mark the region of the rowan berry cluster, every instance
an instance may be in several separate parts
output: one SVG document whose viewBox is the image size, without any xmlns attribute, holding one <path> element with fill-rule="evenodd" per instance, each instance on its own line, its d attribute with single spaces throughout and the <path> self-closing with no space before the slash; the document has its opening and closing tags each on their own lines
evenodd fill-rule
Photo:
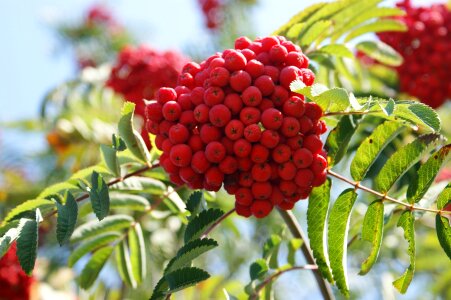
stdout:
<svg viewBox="0 0 451 300">
<path fill-rule="evenodd" d="M 27 276 L 21 268 L 18 260 L 16 256 L 16 244 L 14 243 L 9 250 L 0 260 L 0 299 L 17 300 L 30 299 L 30 294 L 32 285 L 35 281 L 34 277 Z"/>
<path fill-rule="evenodd" d="M 136 48 L 128 46 L 119 53 L 117 61 L 113 67 L 107 85 L 112 88 L 115 92 L 122 94 L 125 100 L 136 103 L 135 113 L 143 117 L 145 113 L 145 107 L 143 99 L 154 99 L 156 91 L 161 87 L 175 87 L 181 70 L 184 65 L 188 60 L 187 58 L 175 51 L 159 51 L 143 45 Z M 147 133 L 143 127 L 142 135 L 148 146 L 150 145 Z"/>
<path fill-rule="evenodd" d="M 446 100 L 451 98 L 451 13 L 444 4 L 435 4 L 428 7 L 413 7 L 410 1 L 403 1 L 397 5 L 406 11 L 406 15 L 398 18 L 407 25 L 408 29 L 406 32 L 386 32 L 378 34 L 380 39 L 391 46 L 403 56 L 404 62 L 397 70 L 400 82 L 400 90 L 418 98 L 423 102 L 435 108 L 441 106 Z"/>
<path fill-rule="evenodd" d="M 95 5 L 90 8 L 89 9 L 86 14 L 86 23 L 89 24 L 103 24 L 112 25 L 117 24 L 115 19 L 109 10 L 105 6 L 101 5 Z"/>
<path fill-rule="evenodd" d="M 238 38 L 235 42 L 235 49 L 229 49 L 211 56 L 200 64 L 192 62 L 185 65 L 175 88 L 162 88 L 157 92 L 156 100 L 148 102 L 146 108 L 147 121 L 146 126 L 149 132 L 156 135 L 156 146 L 163 151 L 160 162 L 174 184 L 186 184 L 193 189 L 219 190 L 223 184 L 226 191 L 235 196 L 237 214 L 248 217 L 253 215 L 259 218 L 266 216 L 276 206 L 286 210 L 291 209 L 298 200 L 307 198 L 312 188 L 321 185 L 326 179 L 326 156 L 319 135 L 326 131 L 325 123 L 321 120 L 322 110 L 316 103 L 305 102 L 303 96 L 289 91 L 290 82 L 298 79 L 311 86 L 315 76 L 308 67 L 308 60 L 299 47 L 281 37 L 270 36 L 252 41 L 245 37 Z"/>
<path fill-rule="evenodd" d="M 199 4 L 205 19 L 205 25 L 208 29 L 215 30 L 219 28 L 222 25 L 223 21 L 223 7 L 224 5 L 221 0 L 198 0 L 198 4 Z"/>
</svg>

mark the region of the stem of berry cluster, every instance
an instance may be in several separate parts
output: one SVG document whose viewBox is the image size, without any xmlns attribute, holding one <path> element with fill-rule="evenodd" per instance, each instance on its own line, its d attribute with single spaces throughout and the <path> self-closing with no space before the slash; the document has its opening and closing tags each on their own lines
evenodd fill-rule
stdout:
<svg viewBox="0 0 451 300">
<path fill-rule="evenodd" d="M 303 243 L 301 249 L 306 260 L 309 265 L 316 265 L 312 252 L 307 243 L 307 239 L 301 227 L 293 213 L 290 211 L 286 211 L 281 209 L 277 209 L 284 220 L 292 235 L 296 238 L 302 239 Z M 328 283 L 322 276 L 318 269 L 312 269 L 316 281 L 323 297 L 323 298 L 327 300 L 334 299 L 334 296 L 330 287 Z"/>
<path fill-rule="evenodd" d="M 365 186 L 360 185 L 360 182 L 356 182 L 337 173 L 329 169 L 327 170 L 328 174 L 338 179 L 351 185 L 356 189 L 360 189 L 367 192 L 380 197 L 384 201 L 386 200 L 406 207 L 412 211 L 416 210 L 430 212 L 443 215 L 447 214 L 451 214 L 451 211 L 440 210 L 415 206 L 412 204 L 403 202 L 392 197 L 386 194 L 381 193 Z"/>
</svg>

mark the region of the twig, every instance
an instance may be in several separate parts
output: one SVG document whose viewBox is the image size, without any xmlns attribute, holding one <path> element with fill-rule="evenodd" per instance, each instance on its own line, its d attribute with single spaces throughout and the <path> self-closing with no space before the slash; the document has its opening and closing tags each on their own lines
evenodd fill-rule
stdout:
<svg viewBox="0 0 451 300">
<path fill-rule="evenodd" d="M 235 212 L 235 208 L 231 209 L 231 210 L 224 214 L 216 221 L 209 227 L 205 230 L 201 237 L 201 239 L 205 238 L 211 231 L 223 221 L 229 216 L 233 213 Z"/>
<path fill-rule="evenodd" d="M 355 188 L 360 189 L 377 196 L 384 200 L 388 200 L 388 201 L 402 205 L 413 211 L 414 210 L 425 211 L 443 215 L 444 214 L 450 214 L 451 216 L 451 211 L 441 210 L 426 208 L 415 206 L 412 204 L 406 203 L 396 199 L 386 194 L 381 193 L 372 189 L 361 185 L 360 182 L 356 182 L 337 173 L 331 170 L 327 170 L 328 174 L 349 184 Z"/>
<path fill-rule="evenodd" d="M 303 245 L 302 243 L 301 249 L 308 264 L 311 265 L 315 265 L 315 261 L 312 253 L 307 243 L 307 240 L 303 231 L 292 212 L 279 209 L 278 210 L 280 214 L 284 220 L 290 231 L 295 238 L 299 238 L 303 240 Z M 322 295 L 324 299 L 329 300 L 334 299 L 334 297 L 330 286 L 322 276 L 318 269 L 312 269 L 317 283 L 320 289 Z"/>
<path fill-rule="evenodd" d="M 303 266 L 296 266 L 285 269 L 274 273 L 263 281 L 261 284 L 259 284 L 255 290 L 255 292 L 252 296 L 251 298 L 252 300 L 257 299 L 260 291 L 267 285 L 272 281 L 283 274 L 291 271 L 300 270 L 317 270 L 319 266 L 315 265 L 307 265 Z"/>
</svg>

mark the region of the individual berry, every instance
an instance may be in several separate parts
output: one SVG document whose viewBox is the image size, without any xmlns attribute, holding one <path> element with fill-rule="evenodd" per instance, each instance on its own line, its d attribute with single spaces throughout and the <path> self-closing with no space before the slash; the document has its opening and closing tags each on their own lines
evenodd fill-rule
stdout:
<svg viewBox="0 0 451 300">
<path fill-rule="evenodd" d="M 255 79 L 254 84 L 254 86 L 258 88 L 263 96 L 268 96 L 272 94 L 275 88 L 275 85 L 271 77 L 267 75 L 262 75 Z"/>
<path fill-rule="evenodd" d="M 242 109 L 240 113 L 240 119 L 243 124 L 247 126 L 247 125 L 254 124 L 258 123 L 260 120 L 261 114 L 260 110 L 254 107 L 246 107 Z"/>
<path fill-rule="evenodd" d="M 212 186 L 219 187 L 221 186 L 224 180 L 224 174 L 220 171 L 218 167 L 211 167 L 206 171 L 205 176 L 205 180 L 208 184 Z"/>
<path fill-rule="evenodd" d="M 190 147 L 184 144 L 178 144 L 171 148 L 170 155 L 171 162 L 175 165 L 179 167 L 185 167 L 189 165 L 191 161 L 192 155 L 192 151 Z"/>
<path fill-rule="evenodd" d="M 272 204 L 268 201 L 264 200 L 257 200 L 253 202 L 251 206 L 251 211 L 254 216 L 258 218 L 262 218 L 267 216 L 272 210 L 273 208 Z"/>
<path fill-rule="evenodd" d="M 252 147 L 251 143 L 244 139 L 238 139 L 234 144 L 234 152 L 237 157 L 247 157 L 251 153 Z"/>
<path fill-rule="evenodd" d="M 248 188 L 239 188 L 235 194 L 235 198 L 237 203 L 243 206 L 249 206 L 252 204 L 253 200 L 253 196 L 251 190 Z"/>
<path fill-rule="evenodd" d="M 296 168 L 295 164 L 289 161 L 287 162 L 285 162 L 279 165 L 278 172 L 279 177 L 284 180 L 291 180 L 295 177 L 297 168 Z"/>
<path fill-rule="evenodd" d="M 233 51 L 229 53 L 224 57 L 225 62 L 225 66 L 228 70 L 233 71 L 243 70 L 245 67 L 247 62 L 245 57 L 242 53 L 235 51 Z"/>
<path fill-rule="evenodd" d="M 272 192 L 272 185 L 268 182 L 254 182 L 251 188 L 251 191 L 254 198 L 257 199 L 261 200 L 268 199 L 270 196 Z"/>
<path fill-rule="evenodd" d="M 267 148 L 260 144 L 254 144 L 251 151 L 250 157 L 253 162 L 258 163 L 262 163 L 267 161 L 269 156 L 270 152 Z"/>
<path fill-rule="evenodd" d="M 212 141 L 206 145 L 205 154 L 205 155 L 208 160 L 209 161 L 213 163 L 219 163 L 224 158 L 226 154 L 226 150 L 224 146 L 220 142 L 216 141 Z"/>
<path fill-rule="evenodd" d="M 221 161 L 220 161 L 218 166 L 221 172 L 222 172 L 229 175 L 235 173 L 238 168 L 238 162 L 236 158 L 232 156 L 227 156 Z"/>
<path fill-rule="evenodd" d="M 262 134 L 260 128 L 257 124 L 249 124 L 244 130 L 244 135 L 245 139 L 252 143 L 253 142 L 258 142 L 260 139 Z"/>
<path fill-rule="evenodd" d="M 300 118 L 304 113 L 305 112 L 305 108 L 304 101 L 300 98 L 296 96 L 291 96 L 283 105 L 283 110 L 282 110 L 285 115 L 291 116 L 296 118 Z"/>
<path fill-rule="evenodd" d="M 253 86 L 248 86 L 243 92 L 241 97 L 244 104 L 248 106 L 257 106 L 261 103 L 262 99 L 262 93 L 257 87 Z"/>
<path fill-rule="evenodd" d="M 299 132 L 300 128 L 300 124 L 298 120 L 296 118 L 292 117 L 285 117 L 283 120 L 282 125 L 280 129 L 281 133 L 286 137 L 292 137 L 296 136 Z"/>
<path fill-rule="evenodd" d="M 262 145 L 270 149 L 271 149 L 277 146 L 279 142 L 280 138 L 278 133 L 276 132 L 278 131 L 270 130 L 267 129 L 263 131 L 261 135 L 260 142 Z"/>
<path fill-rule="evenodd" d="M 182 109 L 179 103 L 175 101 L 169 101 L 165 103 L 162 108 L 162 113 L 165 119 L 171 121 L 177 121 L 181 114 Z"/>
<path fill-rule="evenodd" d="M 213 86 L 206 89 L 204 95 L 204 103 L 211 107 L 217 104 L 218 104 L 222 103 L 225 97 L 224 90 L 219 87 Z"/>
<path fill-rule="evenodd" d="M 316 135 L 309 135 L 304 137 L 304 144 L 303 142 L 304 147 L 311 151 L 313 153 L 318 153 L 322 150 L 323 146 L 323 144 L 319 137 Z"/>
<path fill-rule="evenodd" d="M 224 127 L 231 119 L 231 113 L 229 109 L 223 104 L 219 104 L 214 106 L 209 110 L 209 119 L 212 124 L 218 127 Z"/>
<path fill-rule="evenodd" d="M 262 75 L 264 75 L 264 66 L 260 61 L 253 59 L 247 63 L 247 64 L 245 68 L 246 73 L 247 73 L 253 78 L 257 78 Z"/>
<path fill-rule="evenodd" d="M 301 148 L 297 150 L 296 150 L 293 155 L 293 161 L 297 168 L 307 168 L 312 164 L 313 160 L 313 155 L 311 151 L 309 149 L 305 148 Z"/>
<path fill-rule="evenodd" d="M 267 163 L 259 163 L 253 165 L 251 172 L 253 180 L 259 182 L 264 182 L 268 181 L 271 176 L 271 168 L 269 164 Z"/>
<path fill-rule="evenodd" d="M 244 187 L 251 187 L 254 181 L 251 173 L 249 172 L 242 172 L 244 173 L 240 173 L 238 180 L 239 185 L 243 186 Z"/>
<path fill-rule="evenodd" d="M 179 144 L 184 143 L 188 140 L 189 136 L 189 132 L 186 126 L 183 125 L 179 123 L 172 126 L 169 131 L 169 140 L 174 144 Z"/>
<path fill-rule="evenodd" d="M 204 174 L 209 168 L 211 164 L 210 163 L 206 156 L 205 152 L 199 150 L 192 156 L 191 165 L 192 169 L 196 172 L 200 174 Z"/>
<path fill-rule="evenodd" d="M 310 168 L 313 172 L 316 175 L 322 173 L 327 167 L 327 159 L 322 156 L 318 154 L 316 154 L 313 156 L 313 160 L 311 165 Z"/>
<path fill-rule="evenodd" d="M 225 86 L 229 83 L 230 72 L 225 68 L 223 67 L 215 67 L 210 73 L 210 77 L 209 77 L 211 84 L 215 85 L 220 87 Z"/>
<path fill-rule="evenodd" d="M 252 216 L 252 213 L 250 207 L 248 206 L 240 205 L 237 200 L 235 203 L 235 209 L 237 214 L 244 217 L 248 218 L 248 217 Z"/>
<path fill-rule="evenodd" d="M 200 123 L 206 123 L 209 119 L 209 110 L 210 110 L 208 106 L 202 103 L 203 104 L 197 105 L 193 112 L 195 120 Z"/>
<path fill-rule="evenodd" d="M 278 110 L 274 108 L 269 108 L 271 109 L 268 109 L 263 112 L 261 121 L 264 127 L 267 129 L 277 130 L 282 125 L 283 121 L 283 117 L 282 113 Z"/>
<path fill-rule="evenodd" d="M 211 124 L 204 124 L 201 128 L 200 133 L 200 137 L 203 143 L 207 144 L 213 141 L 218 141 L 222 138 L 222 134 L 221 130 L 217 127 Z"/>
<path fill-rule="evenodd" d="M 224 105 L 226 105 L 232 113 L 234 115 L 239 114 L 243 106 L 243 103 L 241 98 L 239 94 L 233 93 L 231 93 L 226 96 L 224 101 Z"/>
<path fill-rule="evenodd" d="M 287 89 L 289 90 L 290 84 L 297 79 L 302 79 L 302 75 L 301 71 L 298 67 L 292 66 L 287 66 L 280 71 L 280 76 L 279 80 L 281 85 Z"/>
<path fill-rule="evenodd" d="M 296 184 L 300 187 L 308 187 L 312 185 L 313 180 L 315 176 L 311 170 L 309 169 L 298 169 L 297 174 L 296 172 L 295 180 Z"/>
<path fill-rule="evenodd" d="M 230 86 L 233 90 L 237 92 L 241 92 L 243 91 L 251 85 L 252 81 L 251 75 L 245 71 L 241 70 L 232 73 L 230 77 Z"/>
<path fill-rule="evenodd" d="M 240 139 L 243 135 L 244 131 L 244 126 L 242 122 L 238 120 L 232 120 L 226 125 L 225 130 L 225 134 L 228 138 L 232 140 L 236 140 Z"/>
<path fill-rule="evenodd" d="M 289 160 L 290 160 L 291 155 L 292 151 L 291 151 L 290 147 L 284 144 L 280 144 L 275 148 L 273 149 L 272 154 L 272 159 L 277 163 L 283 163 Z"/>
</svg>

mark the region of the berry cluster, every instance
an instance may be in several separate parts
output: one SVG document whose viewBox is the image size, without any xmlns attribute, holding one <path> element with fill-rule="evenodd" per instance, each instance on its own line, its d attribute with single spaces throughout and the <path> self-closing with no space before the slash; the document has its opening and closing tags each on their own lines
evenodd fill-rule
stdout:
<svg viewBox="0 0 451 300">
<path fill-rule="evenodd" d="M 176 87 L 178 77 L 182 68 L 188 59 L 182 55 L 174 51 L 158 51 L 147 46 L 141 46 L 137 48 L 126 47 L 119 53 L 117 61 L 112 70 L 106 85 L 112 88 L 115 92 L 122 94 L 127 101 L 134 102 L 136 105 L 135 113 L 144 117 L 145 105 L 142 99 L 153 99 L 157 90 L 161 87 Z M 149 141 L 147 133 L 143 128 L 142 136 L 149 147 Z"/>
<path fill-rule="evenodd" d="M 298 79 L 311 86 L 315 76 L 308 67 L 308 60 L 299 47 L 281 37 L 270 36 L 252 41 L 245 37 L 238 38 L 235 42 L 235 49 L 229 49 L 211 56 L 200 64 L 190 62 L 184 67 L 176 88 L 160 88 L 154 101 L 148 102 L 146 108 L 147 121 L 146 126 L 149 132 L 156 135 L 156 146 L 163 151 L 160 160 L 161 165 L 169 175 L 172 182 L 180 185 L 185 184 L 194 189 L 219 190 L 224 182 L 225 191 L 236 196 L 236 213 L 248 217 L 253 215 L 259 218 L 267 216 L 275 205 L 285 210 L 292 209 L 297 200 L 307 198 L 312 188 L 321 185 L 326 179 L 326 154 L 319 136 L 327 130 L 324 122 L 320 118 L 323 112 L 317 104 L 305 101 L 303 96 L 290 91 L 290 83 Z"/>
<path fill-rule="evenodd" d="M 380 39 L 391 46 L 403 56 L 404 62 L 397 70 L 400 81 L 400 90 L 418 98 L 423 102 L 435 108 L 443 104 L 446 100 L 451 98 L 451 13 L 444 4 L 427 7 L 413 7 L 409 1 L 404 0 L 397 5 L 406 10 L 406 15 L 398 18 L 407 24 L 408 30 L 405 32 L 387 32 L 378 34 Z"/>
<path fill-rule="evenodd" d="M 90 8 L 89 9 L 86 14 L 86 22 L 88 25 L 91 24 L 98 24 L 115 25 L 116 21 L 109 10 L 104 6 L 102 5 L 95 5 Z"/>
<path fill-rule="evenodd" d="M 16 256 L 16 244 L 14 243 L 9 250 L 0 260 L 0 299 L 17 300 L 30 299 L 30 294 L 32 285 L 35 281 L 33 277 L 29 277 L 25 274 L 21 268 L 18 260 Z"/>
<path fill-rule="evenodd" d="M 221 0 L 198 0 L 198 4 L 199 4 L 205 19 L 205 24 L 208 29 L 215 30 L 217 29 L 222 25 L 223 21 L 223 4 Z"/>
</svg>

